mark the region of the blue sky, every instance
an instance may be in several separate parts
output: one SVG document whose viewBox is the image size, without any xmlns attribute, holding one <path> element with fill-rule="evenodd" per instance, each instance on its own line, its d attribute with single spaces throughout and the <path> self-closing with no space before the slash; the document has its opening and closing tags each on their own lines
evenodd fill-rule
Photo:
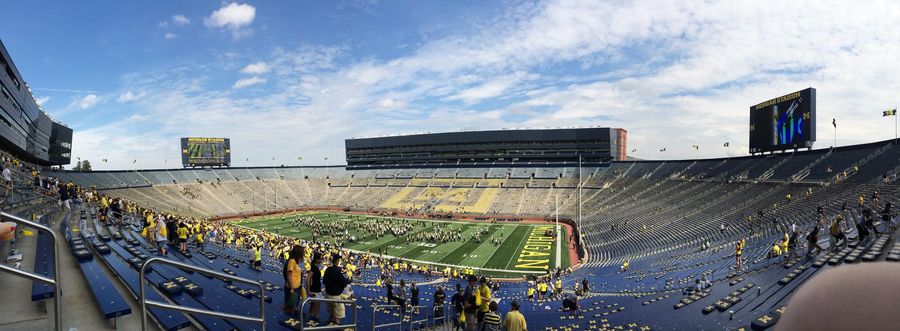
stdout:
<svg viewBox="0 0 900 331">
<path fill-rule="evenodd" d="M 749 105 L 813 85 L 818 91 L 818 148 L 833 144 L 832 117 L 839 121 L 838 146 L 893 138 L 894 122 L 880 117 L 880 111 L 897 105 L 900 86 L 900 27 L 900 4 L 895 2 L 757 1 L 364 1 L 301 1 L 231 2 L 187 1 L 119 2 L 23 1 L 6 3 L 0 14 L 0 36 L 46 112 L 75 129 L 73 156 L 92 160 L 96 168 L 179 167 L 179 136 L 230 136 L 235 165 L 301 165 L 342 163 L 344 138 L 387 134 L 527 127 L 609 126 L 629 129 L 629 146 L 637 157 L 670 159 L 747 154 Z"/>
</svg>

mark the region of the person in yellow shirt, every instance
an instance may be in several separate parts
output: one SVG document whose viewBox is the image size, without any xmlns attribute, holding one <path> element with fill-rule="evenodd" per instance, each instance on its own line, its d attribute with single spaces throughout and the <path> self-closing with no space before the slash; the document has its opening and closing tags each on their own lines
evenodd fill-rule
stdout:
<svg viewBox="0 0 900 331">
<path fill-rule="evenodd" d="M 179 222 L 176 229 L 176 233 L 178 237 L 179 245 L 179 249 L 183 252 L 187 251 L 188 228 L 183 222 Z"/>
<path fill-rule="evenodd" d="M 195 235 L 195 241 L 198 251 L 203 252 L 204 250 L 204 236 L 202 232 L 197 232 Z"/>
<path fill-rule="evenodd" d="M 41 182 L 38 171 L 35 169 L 31 169 L 31 174 L 33 185 L 35 192 L 41 187 Z"/>
<path fill-rule="evenodd" d="M 109 205 L 110 201 L 109 200 L 106 196 L 103 196 L 100 201 L 100 211 L 99 209 L 100 214 L 106 214 L 108 213 Z"/>
<path fill-rule="evenodd" d="M 295 245 L 290 252 L 290 256 L 285 265 L 284 270 L 285 288 L 284 286 L 285 294 L 284 311 L 293 317 L 297 312 L 297 307 L 301 299 L 302 271 L 300 267 L 301 260 L 304 253 L 303 247 L 299 245 Z"/>
<path fill-rule="evenodd" d="M 558 296 L 562 295 L 562 278 L 557 278 L 556 281 L 557 282 L 553 284 L 553 291 L 556 296 Z"/>
<path fill-rule="evenodd" d="M 356 266 L 348 262 L 346 265 L 345 270 L 346 270 L 347 278 L 351 280 L 353 279 L 353 276 L 357 268 Z"/>
<path fill-rule="evenodd" d="M 788 252 L 789 241 L 789 237 L 787 233 L 785 233 L 785 237 L 784 238 L 781 242 L 781 253 L 783 254 L 787 254 Z"/>
<path fill-rule="evenodd" d="M 546 298 L 547 296 L 547 292 L 548 286 L 545 282 L 541 281 L 539 284 L 539 300 L 542 300 Z"/>
<path fill-rule="evenodd" d="M 253 268 L 254 268 L 258 270 L 262 270 L 261 262 L 262 246 L 258 244 L 253 246 L 252 250 L 253 256 Z"/>
<path fill-rule="evenodd" d="M 489 309 L 489 305 L 491 301 L 491 291 L 486 278 L 483 275 L 480 279 L 480 285 L 478 289 L 478 294 L 481 298 L 480 301 L 481 305 L 478 307 L 477 318 L 477 322 L 480 326 L 483 323 L 485 314 L 490 311 Z"/>
<path fill-rule="evenodd" d="M 769 256 L 770 258 L 774 258 L 780 256 L 782 253 L 781 247 L 780 243 L 776 241 L 773 245 Z"/>
<path fill-rule="evenodd" d="M 519 311 L 519 305 L 518 301 L 514 300 L 510 303 L 511 309 L 507 314 L 503 323 L 505 330 L 510 331 L 526 331 L 528 326 L 524 317 Z"/>
<path fill-rule="evenodd" d="M 527 293 L 529 301 L 534 301 L 535 289 L 536 288 L 532 287 L 529 286 L 527 290 Z"/>
</svg>

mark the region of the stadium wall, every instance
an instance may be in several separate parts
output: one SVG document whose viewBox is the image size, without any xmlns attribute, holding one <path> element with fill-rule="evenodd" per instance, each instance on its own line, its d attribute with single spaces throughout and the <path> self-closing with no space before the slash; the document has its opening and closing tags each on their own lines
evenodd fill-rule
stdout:
<svg viewBox="0 0 900 331">
<path fill-rule="evenodd" d="M 44 166 L 69 164 L 70 160 L 72 136 L 72 130 L 64 125 L 50 118 L 48 114 L 42 110 L 12 60 L 5 46 L 0 40 L 0 147 L 19 158 L 29 162 Z"/>
<path fill-rule="evenodd" d="M 519 129 L 438 133 L 350 139 L 345 140 L 348 169 L 387 167 L 395 166 L 404 167 L 426 165 L 447 165 L 500 164 L 508 166 L 542 164 L 578 164 L 580 158 L 585 163 L 596 164 L 621 159 L 620 149 L 625 148 L 625 130 L 605 128 L 568 128 L 566 129 Z"/>
</svg>

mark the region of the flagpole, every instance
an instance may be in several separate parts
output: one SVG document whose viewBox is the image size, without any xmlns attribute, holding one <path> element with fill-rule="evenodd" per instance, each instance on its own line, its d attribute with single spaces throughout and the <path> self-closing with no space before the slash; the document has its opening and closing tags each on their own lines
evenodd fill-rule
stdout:
<svg viewBox="0 0 900 331">
<path fill-rule="evenodd" d="M 836 136 L 837 138 L 836 129 L 836 119 L 833 119 L 834 135 L 834 141 L 833 148 L 836 148 Z"/>
</svg>

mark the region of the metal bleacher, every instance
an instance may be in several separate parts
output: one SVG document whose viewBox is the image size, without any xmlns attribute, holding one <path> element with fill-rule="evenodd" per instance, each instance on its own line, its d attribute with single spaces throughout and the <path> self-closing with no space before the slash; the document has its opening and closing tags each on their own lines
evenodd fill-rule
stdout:
<svg viewBox="0 0 900 331">
<path fill-rule="evenodd" d="M 99 234 L 93 233 L 88 229 L 79 227 L 69 222 L 72 213 L 68 213 L 60 224 L 60 229 L 63 233 L 72 253 L 78 261 L 78 266 L 86 281 L 97 305 L 104 319 L 114 319 L 121 316 L 131 314 L 131 309 L 128 303 L 121 295 L 103 271 L 101 265 L 94 260 L 92 252 L 100 255 L 109 254 L 108 246 L 101 241 Z"/>
</svg>

